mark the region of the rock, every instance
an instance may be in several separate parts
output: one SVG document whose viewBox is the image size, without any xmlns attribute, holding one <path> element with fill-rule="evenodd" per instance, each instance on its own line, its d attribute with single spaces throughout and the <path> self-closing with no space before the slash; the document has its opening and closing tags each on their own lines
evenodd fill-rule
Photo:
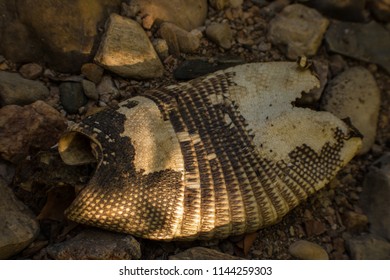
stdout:
<svg viewBox="0 0 390 280">
<path fill-rule="evenodd" d="M 295 257 L 299 259 L 306 260 L 328 260 L 329 258 L 327 252 L 320 246 L 314 243 L 307 241 L 303 240 L 299 240 L 290 245 L 289 250 L 290 254 Z"/>
<path fill-rule="evenodd" d="M 82 84 L 77 82 L 64 82 L 59 85 L 60 96 L 60 100 L 63 107 L 69 114 L 75 114 L 78 112 L 79 108 L 86 104 L 88 100 L 84 93 Z"/>
<path fill-rule="evenodd" d="M 232 31 L 228 23 L 211 23 L 206 29 L 206 36 L 212 41 L 221 47 L 225 49 L 230 49 L 232 45 L 233 40 L 233 36 Z"/>
<path fill-rule="evenodd" d="M 211 6 L 216 9 L 219 10 L 220 10 L 231 7 L 232 8 L 237 8 L 241 6 L 243 4 L 243 0 L 209 0 Z"/>
<path fill-rule="evenodd" d="M 186 31 L 186 30 L 179 27 L 174 24 L 166 22 L 162 24 L 159 30 L 160 36 L 167 42 L 170 53 L 175 54 L 179 54 L 180 52 L 185 53 L 191 53 L 195 51 L 199 48 L 200 44 L 200 39 L 195 33 Z"/>
<path fill-rule="evenodd" d="M 88 2 L 80 0 L 69 1 L 53 0 L 41 0 L 38 5 L 36 1 L 28 0 L 21 0 L 16 3 L 11 11 L 16 17 L 4 33 L 3 38 L 7 43 L 2 48 L 3 54 L 8 58 L 16 62 L 36 61 L 39 62 L 44 61 L 49 67 L 62 72 L 76 72 L 80 70 L 81 65 L 89 60 L 95 51 L 95 46 L 99 39 L 100 35 L 98 31 L 103 25 L 106 19 L 111 12 L 118 10 L 121 1 L 117 0 L 101 0 Z"/>
<path fill-rule="evenodd" d="M 19 73 L 25 78 L 27 79 L 34 80 L 41 76 L 41 75 L 43 72 L 43 67 L 40 65 L 36 63 L 29 63 L 21 66 L 20 70 L 19 68 Z"/>
<path fill-rule="evenodd" d="M 163 62 L 169 55 L 169 49 L 167 41 L 163 39 L 159 38 L 155 39 L 154 39 L 152 43 L 158 55 Z"/>
<path fill-rule="evenodd" d="M 305 229 L 307 236 L 316 236 L 321 234 L 325 232 L 326 231 L 326 227 L 322 222 L 312 219 L 310 219 L 304 222 Z"/>
<path fill-rule="evenodd" d="M 289 59 L 295 59 L 299 56 L 311 56 L 315 55 L 322 42 L 323 36 L 329 24 L 328 20 L 315 10 L 300 4 L 295 4 L 285 7 L 275 18 L 271 20 L 269 28 L 269 40 L 274 44 L 281 48 Z"/>
<path fill-rule="evenodd" d="M 89 80 L 97 84 L 100 82 L 103 76 L 104 69 L 98 65 L 97 65 L 93 63 L 86 63 L 82 65 L 81 69 L 81 73 Z"/>
<path fill-rule="evenodd" d="M 6 259 L 16 254 L 28 246 L 38 236 L 39 230 L 39 224 L 36 222 L 32 213 L 26 206 L 15 197 L 11 189 L 6 184 L 4 180 L 0 178 L 0 259 Z"/>
<path fill-rule="evenodd" d="M 15 105 L 8 105 L 0 109 L 0 153 L 1 157 L 9 161 L 16 163 L 28 155 L 32 151 L 47 149 L 56 144 L 60 135 L 66 128 L 66 121 L 59 112 L 49 105 L 42 101 L 37 101 L 32 104 L 23 107 Z"/>
<path fill-rule="evenodd" d="M 170 260 L 238 260 L 243 259 L 237 257 L 226 254 L 212 249 L 201 247 L 193 247 L 175 255 L 169 257 Z"/>
<path fill-rule="evenodd" d="M 347 230 L 352 231 L 358 232 L 362 231 L 366 228 L 368 223 L 368 219 L 366 215 L 352 211 L 347 211 L 342 215 L 343 220 L 343 224 L 346 226 Z"/>
<path fill-rule="evenodd" d="M 328 30 L 325 37 L 327 43 L 330 51 L 345 55 L 353 58 L 372 63 L 375 63 L 381 66 L 390 74 L 390 32 L 381 25 L 373 21 L 367 24 L 333 21 Z"/>
<path fill-rule="evenodd" d="M 131 18 L 137 17 L 142 18 L 142 26 L 147 29 L 151 28 L 155 21 L 161 21 L 170 22 L 188 31 L 190 31 L 204 24 L 207 14 L 207 0 L 199 0 L 195 2 L 192 0 L 133 0 L 128 4 L 122 4 L 123 14 Z"/>
<path fill-rule="evenodd" d="M 336 0 L 312 0 L 304 2 L 309 6 L 316 9 L 326 16 L 345 21 L 362 21 L 365 19 L 364 15 L 364 11 L 366 3 L 366 0 L 342 0 L 344 1 Z"/>
<path fill-rule="evenodd" d="M 140 25 L 135 21 L 115 14 L 111 14 L 104 37 L 103 37 L 98 51 L 95 57 L 95 62 L 101 65 L 105 68 L 119 75 L 127 78 L 144 79 L 160 77 L 163 75 L 164 68 L 147 35 Z"/>
<path fill-rule="evenodd" d="M 100 82 L 97 87 L 97 91 L 99 95 L 99 96 L 106 95 L 116 95 L 119 93 L 112 80 L 111 76 L 107 75 L 105 75 Z"/>
<path fill-rule="evenodd" d="M 133 260 L 141 258 L 141 250 L 140 245 L 136 239 L 130 235 L 109 232 L 95 229 L 91 230 L 84 230 L 76 236 L 64 242 L 50 246 L 47 249 L 49 256 L 57 260 Z"/>
<path fill-rule="evenodd" d="M 96 85 L 92 82 L 88 80 L 83 80 L 81 84 L 82 84 L 83 91 L 85 95 L 86 96 L 91 99 L 93 100 L 97 100 L 99 99 L 99 95 L 96 88 Z"/>
<path fill-rule="evenodd" d="M 23 78 L 17 73 L 4 72 L 0 71 L 0 106 L 9 105 L 24 105 L 32 103 L 38 100 L 46 99 L 49 95 L 49 91 L 48 88 L 44 86 L 41 82 L 28 80 Z"/>
<path fill-rule="evenodd" d="M 361 155 L 369 151 L 375 140 L 380 104 L 380 91 L 373 76 L 369 71 L 362 67 L 352 67 L 335 77 L 328 85 L 323 97 L 321 108 L 330 112 L 342 119 L 349 118 L 352 123 L 363 135 L 363 145 L 359 152 Z"/>
<path fill-rule="evenodd" d="M 390 22 L 390 0 L 369 0 L 368 3 L 369 6 L 371 11 L 378 20 L 386 22 Z"/>
<path fill-rule="evenodd" d="M 366 236 L 356 237 L 346 240 L 347 249 L 352 259 L 359 260 L 390 260 L 390 243 L 386 241 L 376 237 L 372 235 L 368 235 Z"/>
<path fill-rule="evenodd" d="M 364 210 L 367 214 L 370 227 L 370 232 L 390 241 L 390 210 L 389 206 L 390 192 L 390 153 L 385 153 L 380 159 L 373 163 L 365 177 L 363 184 L 363 191 L 361 195 L 361 202 Z"/>
</svg>

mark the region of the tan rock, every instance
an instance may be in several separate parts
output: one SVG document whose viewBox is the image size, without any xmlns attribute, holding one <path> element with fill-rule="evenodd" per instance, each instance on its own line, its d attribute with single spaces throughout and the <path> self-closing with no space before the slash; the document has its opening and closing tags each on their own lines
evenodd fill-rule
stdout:
<svg viewBox="0 0 390 280">
<path fill-rule="evenodd" d="M 221 10 L 230 7 L 235 8 L 239 7 L 243 4 L 243 0 L 209 0 L 211 6 L 216 9 L 219 10 Z"/>
<path fill-rule="evenodd" d="M 233 37 L 232 32 L 230 26 L 226 23 L 213 23 L 207 27 L 206 30 L 206 34 L 209 39 L 218 45 L 225 49 L 230 49 L 232 45 Z"/>
<path fill-rule="evenodd" d="M 19 38 L 17 34 L 9 34 L 8 38 L 13 39 L 14 44 L 9 46 L 17 50 L 32 52 L 35 56 L 40 55 L 40 59 L 45 61 L 51 68 L 62 72 L 73 71 L 79 71 L 82 64 L 89 60 L 94 50 L 94 46 L 99 36 L 98 30 L 104 23 L 110 12 L 114 11 L 119 8 L 120 0 L 104 0 L 90 1 L 76 0 L 72 1 L 50 0 L 35 1 L 31 0 L 21 0 L 16 3 L 17 13 L 18 17 L 16 21 L 27 27 L 27 40 L 31 37 L 32 40 L 24 41 L 25 38 Z M 33 48 L 25 46 L 30 46 L 30 42 L 33 42 Z M 5 52 L 6 58 L 9 53 Z"/>
<path fill-rule="evenodd" d="M 111 14 L 110 18 L 107 24 L 107 29 L 101 43 L 95 58 L 95 62 L 107 69 L 121 76 L 129 78 L 142 79 L 154 78 L 162 76 L 163 72 L 163 66 L 147 35 L 140 25 L 135 21 L 121 16 L 117 14 Z"/>
<path fill-rule="evenodd" d="M 315 10 L 299 4 L 294 4 L 286 7 L 270 22 L 269 33 L 269 38 L 272 43 L 276 45 L 284 51 L 288 58 L 295 59 L 299 56 L 312 56 L 316 54 L 318 49 L 320 46 L 325 32 L 329 24 L 328 20 Z"/>
<path fill-rule="evenodd" d="M 123 4 L 123 13 L 127 16 L 132 17 L 139 16 L 143 21 L 142 26 L 147 29 L 150 29 L 156 20 L 161 21 L 170 22 L 188 31 L 192 30 L 203 25 L 207 15 L 207 0 L 199 0 L 195 1 L 191 0 L 132 0 L 129 5 Z"/>
<path fill-rule="evenodd" d="M 97 65 L 93 63 L 85 63 L 87 64 L 83 64 L 81 68 L 81 73 L 89 80 L 97 84 L 100 82 L 103 76 L 104 69 L 98 65 Z"/>
<path fill-rule="evenodd" d="M 162 24 L 159 30 L 160 36 L 167 42 L 169 49 L 172 54 L 178 54 L 179 52 L 186 53 L 191 53 L 195 51 L 199 48 L 200 44 L 200 38 L 193 33 L 194 32 L 189 32 L 179 27 L 174 24 L 166 22 Z"/>
<path fill-rule="evenodd" d="M 290 245 L 289 250 L 290 254 L 295 257 L 299 259 L 308 260 L 327 260 L 330 258 L 329 257 L 326 251 L 320 246 L 314 243 L 307 241 L 303 240 L 299 240 Z"/>
</svg>

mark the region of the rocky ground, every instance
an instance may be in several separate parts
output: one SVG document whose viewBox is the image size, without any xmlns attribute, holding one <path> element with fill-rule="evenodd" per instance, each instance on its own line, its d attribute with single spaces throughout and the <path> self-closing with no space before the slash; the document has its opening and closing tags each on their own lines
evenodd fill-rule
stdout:
<svg viewBox="0 0 390 280">
<path fill-rule="evenodd" d="M 179 1 L 156 1 L 157 5 L 148 5 L 146 1 L 96 1 L 96 6 L 75 5 L 63 9 L 54 1 L 42 1 L 42 6 L 31 4 L 35 1 L 0 1 L 0 8 L 5 11 L 0 24 L 0 258 L 21 259 L 327 259 L 390 259 L 390 124 L 390 4 L 389 0 L 367 1 L 343 1 L 344 6 L 335 1 L 242 0 Z M 221 69 L 246 62 L 294 61 L 300 56 L 308 57 L 307 67 L 316 73 L 321 82 L 321 88 L 297 101 L 296 105 L 329 111 L 341 118 L 348 118 L 364 137 L 363 149 L 327 186 L 291 212 L 279 223 L 254 233 L 222 240 L 165 243 L 145 240 L 77 225 L 64 219 L 63 211 L 74 198 L 75 194 L 89 179 L 91 167 L 70 167 L 61 162 L 54 146 L 67 126 L 87 116 L 146 90 L 190 79 Z M 44 24 L 45 20 L 51 23 L 50 13 L 55 15 L 56 24 Z M 76 16 L 69 20 L 63 10 L 71 11 Z M 66 28 L 58 29 L 66 21 Z"/>
</svg>

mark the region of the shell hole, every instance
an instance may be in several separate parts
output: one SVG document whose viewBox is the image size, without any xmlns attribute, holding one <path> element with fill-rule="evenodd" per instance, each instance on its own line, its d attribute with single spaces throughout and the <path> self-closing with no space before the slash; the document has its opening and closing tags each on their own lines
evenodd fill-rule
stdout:
<svg viewBox="0 0 390 280">
<path fill-rule="evenodd" d="M 73 165 L 81 165 L 93 163 L 97 162 L 98 153 L 97 149 L 98 145 L 92 141 L 89 137 L 81 133 L 77 132 L 69 132 L 60 138 L 58 145 L 58 149 L 62 159 L 66 164 Z"/>
</svg>

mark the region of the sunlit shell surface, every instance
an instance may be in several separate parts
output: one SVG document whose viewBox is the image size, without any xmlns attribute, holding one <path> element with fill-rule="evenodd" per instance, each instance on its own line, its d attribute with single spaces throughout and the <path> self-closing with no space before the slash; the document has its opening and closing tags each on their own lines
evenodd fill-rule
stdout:
<svg viewBox="0 0 390 280">
<path fill-rule="evenodd" d="M 98 165 L 93 177 L 66 212 L 68 218 L 77 222 L 150 239 L 163 240 L 183 240 L 221 238 L 251 232 L 275 223 L 310 195 L 322 188 L 353 157 L 362 142 L 356 132 L 330 113 L 295 107 L 293 103 L 303 93 L 319 85 L 317 80 L 311 72 L 289 62 L 246 64 L 227 69 L 192 81 L 150 91 L 120 103 L 118 108 L 106 110 L 90 116 L 69 129 L 59 142 L 59 149 L 64 162 L 71 164 L 82 164 L 97 159 Z"/>
</svg>

